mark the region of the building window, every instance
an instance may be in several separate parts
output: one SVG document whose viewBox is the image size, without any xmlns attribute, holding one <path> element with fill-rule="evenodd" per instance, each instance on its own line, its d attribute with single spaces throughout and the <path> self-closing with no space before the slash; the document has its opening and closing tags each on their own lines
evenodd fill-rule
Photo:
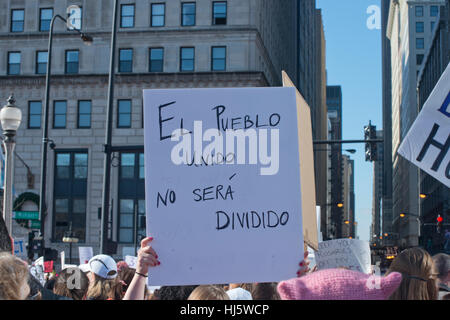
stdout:
<svg viewBox="0 0 450 320">
<path fill-rule="evenodd" d="M 151 26 L 154 27 L 161 27 L 165 25 L 165 4 L 163 3 L 156 3 L 151 5 Z"/>
<path fill-rule="evenodd" d="M 131 128 L 131 100 L 118 100 L 118 109 L 117 124 L 117 128 Z"/>
<path fill-rule="evenodd" d="M 24 10 L 22 9 L 13 9 L 15 10 L 11 10 L 11 32 L 23 32 L 24 30 Z"/>
<path fill-rule="evenodd" d="M 423 17 L 424 13 L 424 7 L 422 6 L 415 6 L 415 16 L 418 17 Z"/>
<path fill-rule="evenodd" d="M 74 8 L 67 14 L 67 18 L 68 22 L 73 26 L 68 27 L 68 30 L 81 30 L 82 26 L 82 7 L 78 6 L 79 10 L 77 10 Z"/>
<path fill-rule="evenodd" d="M 118 239 L 120 243 L 139 243 L 142 238 L 145 237 L 145 209 L 144 178 L 143 174 L 144 170 L 143 166 L 144 156 L 143 152 L 122 152 L 120 156 L 119 185 L 119 210 Z M 133 238 L 136 234 L 137 238 Z"/>
<path fill-rule="evenodd" d="M 77 50 L 68 50 L 66 51 L 66 55 L 65 62 L 66 60 L 65 69 L 65 73 L 68 74 L 76 74 L 78 73 L 79 65 L 79 51 Z"/>
<path fill-rule="evenodd" d="M 227 2 L 223 1 L 224 2 L 213 2 L 213 19 L 212 24 L 215 25 L 226 25 L 227 23 Z"/>
<path fill-rule="evenodd" d="M 39 30 L 42 31 L 49 31 L 50 29 L 50 24 L 53 17 L 53 9 L 51 8 L 43 8 L 45 9 L 40 9 L 40 23 Z"/>
<path fill-rule="evenodd" d="M 162 48 L 150 48 L 150 54 L 149 72 L 163 72 L 164 56 L 164 49 Z"/>
<path fill-rule="evenodd" d="M 418 66 L 419 66 L 421 65 L 424 58 L 424 55 L 422 54 L 417 54 L 416 61 Z"/>
<path fill-rule="evenodd" d="M 84 150 L 74 150 L 64 151 L 56 151 L 55 175 L 54 182 L 54 224 L 53 235 L 54 241 L 62 241 L 65 232 L 69 231 L 70 227 L 80 242 L 85 242 L 86 222 L 86 209 L 88 165 L 88 153 Z"/>
<path fill-rule="evenodd" d="M 226 69 L 226 47 L 212 47 L 212 62 L 211 67 L 212 71 L 225 71 Z"/>
<path fill-rule="evenodd" d="M 416 49 L 424 49 L 424 38 L 416 38 Z"/>
<path fill-rule="evenodd" d="M 29 102 L 28 115 L 28 128 L 31 129 L 40 129 L 41 127 L 41 120 L 42 106 L 42 102 L 40 101 L 31 101 Z"/>
<path fill-rule="evenodd" d="M 54 101 L 54 115 L 53 128 L 56 129 L 62 129 L 66 128 L 66 124 L 67 106 L 67 101 Z"/>
<path fill-rule="evenodd" d="M 195 65 L 194 56 L 195 58 L 195 49 L 191 47 L 187 48 L 181 48 L 180 57 L 180 71 L 194 71 Z"/>
<path fill-rule="evenodd" d="M 121 6 L 121 28 L 133 28 L 134 26 L 134 20 L 135 8 L 134 4 L 124 5 L 126 4 L 122 5 Z"/>
<path fill-rule="evenodd" d="M 423 33 L 424 31 L 424 22 L 416 22 L 416 33 Z"/>
<path fill-rule="evenodd" d="M 430 7 L 430 16 L 433 17 L 437 17 L 439 13 L 439 9 L 438 6 L 434 5 L 433 5 L 431 6 Z"/>
<path fill-rule="evenodd" d="M 47 65 L 48 57 L 48 52 L 46 51 L 40 51 L 36 52 L 36 74 L 46 74 Z"/>
<path fill-rule="evenodd" d="M 20 74 L 21 60 L 21 53 L 19 52 L 8 52 L 8 75 L 16 75 Z"/>
<path fill-rule="evenodd" d="M 187 3 L 182 3 L 182 26 L 194 26 L 196 22 L 196 3 L 190 2 L 185 2 Z"/>
<path fill-rule="evenodd" d="M 119 72 L 132 72 L 132 69 L 133 49 L 120 49 L 119 52 Z"/>
<path fill-rule="evenodd" d="M 435 30 L 434 29 L 435 23 L 433 20 L 431 23 L 431 31 Z"/>
<path fill-rule="evenodd" d="M 91 101 L 89 100 L 81 100 L 79 101 L 78 102 L 78 128 L 90 128 L 91 126 Z"/>
</svg>

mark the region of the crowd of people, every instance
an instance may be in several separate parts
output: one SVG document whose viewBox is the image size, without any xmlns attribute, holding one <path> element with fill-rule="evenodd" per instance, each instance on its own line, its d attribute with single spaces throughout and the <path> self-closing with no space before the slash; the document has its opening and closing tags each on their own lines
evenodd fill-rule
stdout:
<svg viewBox="0 0 450 320">
<path fill-rule="evenodd" d="M 147 285 L 148 273 L 154 268 L 160 268 L 161 264 L 155 251 L 151 246 L 152 238 L 147 238 L 142 241 L 135 268 L 131 268 L 123 261 L 116 262 L 112 257 L 102 254 L 95 256 L 86 264 L 76 267 L 70 266 L 48 277 L 44 285 L 30 272 L 30 266 L 24 261 L 8 253 L 0 253 L 0 300 L 182 300 L 362 300 L 450 300 L 449 284 L 450 280 L 450 256 L 443 253 L 431 257 L 428 252 L 420 248 L 412 248 L 404 250 L 396 256 L 385 275 L 371 275 L 343 268 L 322 270 L 310 269 L 306 251 L 304 259 L 300 264 L 297 277 L 276 283 L 242 283 L 190 286 L 166 286 L 150 291 Z"/>
</svg>

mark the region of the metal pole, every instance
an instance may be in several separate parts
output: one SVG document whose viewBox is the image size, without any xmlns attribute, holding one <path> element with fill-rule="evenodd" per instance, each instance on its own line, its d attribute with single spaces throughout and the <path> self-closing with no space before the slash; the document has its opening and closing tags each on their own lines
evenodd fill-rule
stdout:
<svg viewBox="0 0 450 320">
<path fill-rule="evenodd" d="M 101 225 L 100 253 L 105 253 L 105 249 L 108 241 L 109 211 L 110 189 L 111 154 L 112 128 L 112 120 L 114 96 L 114 77 L 115 55 L 116 30 L 117 22 L 117 14 L 118 0 L 114 0 L 113 18 L 113 22 L 111 38 L 110 64 L 109 77 L 108 102 L 106 113 L 106 127 L 104 151 L 105 155 L 104 160 L 104 168 L 103 187 L 102 202 Z"/>
<path fill-rule="evenodd" d="M 377 142 L 379 143 L 384 142 L 384 139 L 369 139 L 367 140 L 319 140 L 313 141 L 314 146 L 315 145 L 326 144 L 342 144 L 361 143 L 366 143 Z"/>
<path fill-rule="evenodd" d="M 5 172 L 4 191 L 3 214 L 3 218 L 9 234 L 12 238 L 12 195 L 13 177 L 12 173 L 13 167 L 13 155 L 15 144 L 14 137 L 16 133 L 13 131 L 9 130 L 4 132 L 5 137 L 4 141 L 5 153 Z"/>
</svg>

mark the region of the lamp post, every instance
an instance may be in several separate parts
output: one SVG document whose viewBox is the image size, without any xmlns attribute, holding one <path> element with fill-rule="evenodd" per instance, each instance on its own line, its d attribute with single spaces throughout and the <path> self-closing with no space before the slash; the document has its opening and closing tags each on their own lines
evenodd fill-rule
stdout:
<svg viewBox="0 0 450 320">
<path fill-rule="evenodd" d="M 22 113 L 20 109 L 16 107 L 13 95 L 11 95 L 7 101 L 8 103 L 0 110 L 0 119 L 4 137 L 3 141 L 5 152 L 5 175 L 4 188 L 3 217 L 9 234 L 12 238 L 12 196 L 13 174 L 12 175 L 13 167 L 13 155 L 15 144 L 14 138 L 22 120 Z"/>
<path fill-rule="evenodd" d="M 42 237 L 42 247 L 45 248 L 45 239 L 44 237 L 45 225 L 46 199 L 46 185 L 47 163 L 47 149 L 49 140 L 48 137 L 48 119 L 50 84 L 52 53 L 53 27 L 54 23 L 57 18 L 68 24 L 66 19 L 57 14 L 52 19 L 50 24 L 47 60 L 46 80 L 45 87 L 45 98 L 43 134 L 42 145 L 40 190 L 39 217 L 41 224 L 40 232 Z M 92 45 L 93 38 L 77 29 L 72 29 L 79 34 L 83 42 L 88 45 Z"/>
</svg>

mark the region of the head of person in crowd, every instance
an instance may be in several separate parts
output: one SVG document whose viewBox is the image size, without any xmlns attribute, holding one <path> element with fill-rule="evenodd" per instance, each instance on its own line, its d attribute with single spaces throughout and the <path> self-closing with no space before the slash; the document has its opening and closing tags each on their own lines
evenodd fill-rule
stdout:
<svg viewBox="0 0 450 320">
<path fill-rule="evenodd" d="M 436 300 L 438 297 L 438 286 L 436 270 L 433 260 L 429 253 L 421 248 L 416 247 L 404 250 L 393 260 L 386 274 L 388 275 L 393 272 L 397 272 L 402 274 L 402 281 L 398 289 L 394 292 L 390 298 L 392 300 Z"/>
<path fill-rule="evenodd" d="M 53 290 L 56 280 L 56 277 L 52 277 L 52 278 L 46 281 L 44 288 L 48 289 L 49 290 Z"/>
<path fill-rule="evenodd" d="M 236 287 L 238 288 L 231 289 L 227 291 L 226 292 L 230 300 L 253 300 L 252 297 L 251 292 L 248 291 L 240 287 Z"/>
<path fill-rule="evenodd" d="M 233 283 L 226 286 L 224 287 L 225 291 L 231 290 L 237 288 L 241 288 L 249 292 L 251 292 L 253 289 L 253 284 L 251 283 Z"/>
<path fill-rule="evenodd" d="M 57 295 L 68 297 L 74 300 L 85 300 L 86 296 L 89 285 L 89 279 L 83 271 L 77 267 L 70 267 L 62 270 L 58 276 L 55 281 L 53 292 Z"/>
<path fill-rule="evenodd" d="M 29 277 L 29 272 L 26 263 L 22 260 L 14 256 L 9 253 L 3 252 L 5 253 L 0 253 L 0 300 L 24 300 L 28 298 L 30 292 L 30 288 L 28 283 Z"/>
<path fill-rule="evenodd" d="M 253 300 L 280 300 L 280 297 L 277 290 L 277 283 L 256 283 L 253 285 L 253 289 L 251 292 Z"/>
<path fill-rule="evenodd" d="M 117 265 L 113 258 L 107 255 L 100 254 L 91 258 L 88 263 L 90 272 L 88 274 L 89 282 L 89 287 L 86 295 L 86 299 L 91 300 L 120 300 L 122 297 L 122 284 L 117 277 Z"/>
<path fill-rule="evenodd" d="M 194 289 L 190 295 L 187 300 L 230 300 L 230 299 L 226 292 L 222 287 L 211 285 L 201 285 Z"/>
<path fill-rule="evenodd" d="M 401 273 L 393 272 L 385 277 L 365 274 L 361 272 L 340 268 L 342 269 L 329 269 L 317 271 L 301 277 L 280 282 L 277 288 L 282 300 L 387 300 L 392 293 L 397 289 L 401 282 L 402 278 Z"/>
<path fill-rule="evenodd" d="M 444 253 L 440 253 L 433 256 L 433 259 L 437 273 L 439 275 L 437 275 L 439 282 L 448 286 L 450 285 L 450 255 Z"/>
<path fill-rule="evenodd" d="M 122 285 L 123 295 L 124 295 L 128 288 L 134 276 L 136 271 L 134 268 L 130 268 L 127 264 L 121 264 L 121 262 L 117 263 L 118 269 L 118 279 L 121 283 Z M 144 299 L 147 300 L 149 295 L 149 293 L 147 285 L 145 285 L 144 292 Z"/>
<path fill-rule="evenodd" d="M 187 300 L 190 295 L 194 290 L 197 286 L 162 286 L 162 287 L 154 291 L 153 295 L 152 296 L 152 300 Z"/>
</svg>

